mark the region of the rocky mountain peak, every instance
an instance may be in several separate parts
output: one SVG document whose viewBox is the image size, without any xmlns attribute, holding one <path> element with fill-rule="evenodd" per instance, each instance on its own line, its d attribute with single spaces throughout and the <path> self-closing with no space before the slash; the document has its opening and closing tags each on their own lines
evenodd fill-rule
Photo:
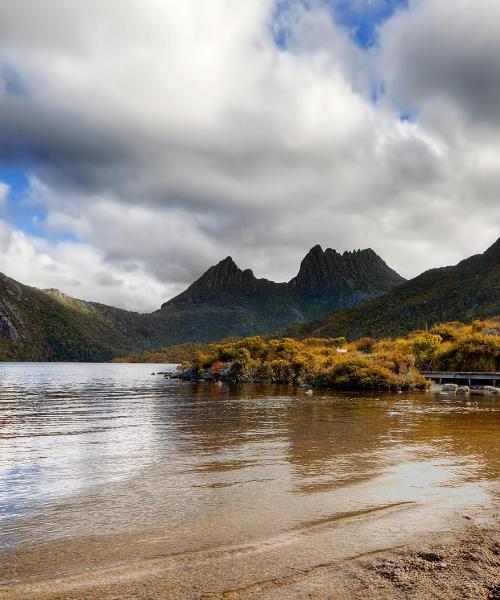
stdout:
<svg viewBox="0 0 500 600">
<path fill-rule="evenodd" d="M 312 290 L 346 288 L 354 288 L 360 286 L 372 285 L 381 289 L 389 288 L 405 281 L 396 272 L 389 268 L 385 262 L 370 248 L 360 250 L 346 251 L 342 254 L 331 248 L 324 249 L 319 245 L 315 245 L 307 254 L 300 265 L 299 274 L 288 283 L 291 287 L 303 290 Z"/>
<path fill-rule="evenodd" d="M 228 256 L 215 265 L 209 268 L 191 287 L 212 289 L 230 287 L 243 287 L 252 283 L 255 278 L 252 271 L 248 269 L 244 271 L 237 266 L 232 257 Z"/>
<path fill-rule="evenodd" d="M 183 292 L 176 297 L 162 305 L 162 308 L 171 304 L 190 304 L 194 302 L 204 301 L 207 297 L 220 293 L 227 294 L 243 294 L 252 293 L 261 289 L 271 287 L 277 285 L 264 279 L 257 279 L 254 275 L 251 269 L 242 270 L 237 266 L 232 257 L 228 256 L 215 265 L 211 267 Z"/>
<path fill-rule="evenodd" d="M 254 296 L 256 294 L 280 295 L 287 294 L 296 298 L 298 294 L 319 294 L 327 292 L 323 303 L 336 302 L 338 306 L 350 305 L 383 293 L 404 281 L 396 272 L 392 271 L 378 255 L 371 249 L 347 251 L 342 254 L 331 248 L 324 249 L 319 245 L 315 245 L 307 254 L 301 263 L 298 275 L 288 283 L 275 283 L 266 279 L 257 279 L 251 269 L 241 270 L 230 255 L 211 267 L 186 290 L 162 306 L 198 303 L 217 296 L 221 302 L 223 297 L 229 298 Z M 334 301 L 332 293 L 336 294 Z"/>
</svg>

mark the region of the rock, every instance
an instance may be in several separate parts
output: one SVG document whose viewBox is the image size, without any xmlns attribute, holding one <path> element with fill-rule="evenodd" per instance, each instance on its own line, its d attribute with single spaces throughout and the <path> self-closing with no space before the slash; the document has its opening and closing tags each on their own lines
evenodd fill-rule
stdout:
<svg viewBox="0 0 500 600">
<path fill-rule="evenodd" d="M 483 389 L 485 392 L 490 393 L 496 395 L 500 395 L 500 388 L 492 386 L 484 386 Z"/>
<path fill-rule="evenodd" d="M 456 384 L 450 383 L 446 383 L 448 384 L 443 384 L 442 389 L 442 391 L 453 392 L 457 392 L 459 386 Z"/>
<path fill-rule="evenodd" d="M 401 566 L 401 564 L 399 561 L 392 559 L 384 559 L 381 561 L 381 565 L 384 567 L 390 567 L 397 568 Z"/>
<path fill-rule="evenodd" d="M 418 553 L 417 551 L 417 556 L 428 562 L 433 562 L 438 563 L 442 561 L 443 557 L 440 555 L 434 552 L 423 551 L 419 551 Z"/>
<path fill-rule="evenodd" d="M 0 273 L 0 280 L 5 286 L 6 292 L 18 302 L 19 302 L 23 299 L 23 295 L 22 290 L 19 284 L 14 280 L 6 276 L 2 273 Z"/>
<path fill-rule="evenodd" d="M 23 321 L 21 317 L 18 312 L 11 303 L 6 300 L 0 301 L 0 312 L 9 317 L 10 320 L 17 322 L 18 325 L 23 325 Z"/>
<path fill-rule="evenodd" d="M 306 395 L 311 395 L 313 394 L 313 390 L 311 389 L 310 389 L 306 391 Z"/>
<path fill-rule="evenodd" d="M 459 388 L 458 386 L 457 392 L 456 390 L 457 395 L 468 395 L 470 394 L 470 390 L 469 386 L 460 386 Z"/>
<path fill-rule="evenodd" d="M 4 335 L 12 340 L 18 342 L 23 340 L 23 336 L 19 333 L 12 323 L 8 317 L 2 316 L 0 319 L 0 333 Z"/>
</svg>

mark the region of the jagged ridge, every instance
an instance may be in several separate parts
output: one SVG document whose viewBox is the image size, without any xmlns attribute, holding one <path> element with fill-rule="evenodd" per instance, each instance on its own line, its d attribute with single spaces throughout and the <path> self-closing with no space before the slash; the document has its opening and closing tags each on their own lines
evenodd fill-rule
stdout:
<svg viewBox="0 0 500 600">
<path fill-rule="evenodd" d="M 295 289 L 311 291 L 330 289 L 352 289 L 358 287 L 366 288 L 372 286 L 378 289 L 389 289 L 403 282 L 404 278 L 388 267 L 386 263 L 370 248 L 362 250 L 346 251 L 342 254 L 333 249 L 329 248 L 323 251 L 320 245 L 316 245 L 309 252 L 301 263 L 298 275 L 289 282 L 290 286 Z"/>
<path fill-rule="evenodd" d="M 500 238 L 483 253 L 464 260 L 454 266 L 432 269 L 395 288 L 383 297 L 351 309 L 338 311 L 291 328 L 287 334 L 299 337 L 318 336 L 345 336 L 351 339 L 367 336 L 379 337 L 400 335 L 415 329 L 431 325 L 435 322 L 457 320 L 467 322 L 476 318 L 486 318 L 500 315 Z"/>
<path fill-rule="evenodd" d="M 314 246 L 302 261 L 298 274 L 289 283 L 278 283 L 265 279 L 256 278 L 250 269 L 240 270 L 230 256 L 211 267 L 186 290 L 163 305 L 157 316 L 169 323 L 176 344 L 188 341 L 210 341 L 224 337 L 248 335 L 277 331 L 293 324 L 337 308 L 354 306 L 364 301 L 380 296 L 405 280 L 395 272 L 371 249 L 340 253 L 330 249 L 323 251 L 320 246 Z"/>
<path fill-rule="evenodd" d="M 188 304 L 194 301 L 203 301 L 215 294 L 222 292 L 233 294 L 252 294 L 265 292 L 270 293 L 281 293 L 286 290 L 286 284 L 275 283 L 264 278 L 260 279 L 256 278 L 251 269 L 241 270 L 235 263 L 232 257 L 228 256 L 217 264 L 211 267 L 182 293 L 162 305 L 162 309 L 171 305 Z"/>
</svg>

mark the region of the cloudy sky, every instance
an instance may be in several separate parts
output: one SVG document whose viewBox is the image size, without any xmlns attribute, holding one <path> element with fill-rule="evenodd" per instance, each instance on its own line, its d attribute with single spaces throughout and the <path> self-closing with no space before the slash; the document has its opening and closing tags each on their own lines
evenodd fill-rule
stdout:
<svg viewBox="0 0 500 600">
<path fill-rule="evenodd" d="M 307 249 L 317 243 L 340 250 L 371 247 L 408 278 L 430 267 L 450 264 L 484 249 L 500 235 L 500 2 L 496 0 L 57 0 L 1 0 L 0 5 L 0 271 L 31 285 L 60 288 L 71 295 L 144 311 L 156 308 L 215 262 L 230 254 L 242 268 L 252 267 L 257 275 L 284 281 L 294 276 Z"/>
</svg>

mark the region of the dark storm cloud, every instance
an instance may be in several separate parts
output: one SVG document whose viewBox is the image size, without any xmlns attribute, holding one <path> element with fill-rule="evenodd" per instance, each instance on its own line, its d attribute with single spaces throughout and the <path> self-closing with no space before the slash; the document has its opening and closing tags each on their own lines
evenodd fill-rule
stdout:
<svg viewBox="0 0 500 600">
<path fill-rule="evenodd" d="M 410 109 L 420 110 L 423 105 L 444 101 L 463 112 L 465 118 L 476 124 L 486 123 L 498 129 L 500 120 L 500 4 L 495 0 L 481 0 L 477 2 L 435 0 L 415 2 L 412 11 L 401 14 L 386 26 L 382 40 L 382 51 L 386 60 L 386 75 L 389 81 L 391 94 Z"/>
</svg>

